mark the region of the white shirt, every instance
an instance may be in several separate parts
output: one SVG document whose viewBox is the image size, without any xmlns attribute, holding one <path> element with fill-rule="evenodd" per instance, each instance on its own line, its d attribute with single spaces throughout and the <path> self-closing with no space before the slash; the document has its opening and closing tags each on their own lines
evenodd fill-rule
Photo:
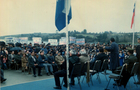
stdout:
<svg viewBox="0 0 140 90">
<path fill-rule="evenodd" d="M 35 60 L 34 56 L 32 56 L 33 59 L 36 63 L 36 58 Z"/>
</svg>

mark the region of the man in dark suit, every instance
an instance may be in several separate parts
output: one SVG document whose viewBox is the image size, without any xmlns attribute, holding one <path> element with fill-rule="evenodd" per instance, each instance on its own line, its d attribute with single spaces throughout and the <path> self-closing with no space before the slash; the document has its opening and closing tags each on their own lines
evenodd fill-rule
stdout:
<svg viewBox="0 0 140 90">
<path fill-rule="evenodd" d="M 136 54 L 139 64 L 140 62 L 140 36 L 137 41 L 139 44 L 136 48 Z M 137 74 L 138 82 L 134 82 L 134 84 L 140 84 L 140 64 L 139 66 L 138 73 Z"/>
<path fill-rule="evenodd" d="M 66 60 L 65 60 L 62 65 L 63 67 L 63 69 L 54 73 L 55 85 L 57 86 L 53 88 L 56 89 L 61 89 L 60 82 L 59 76 L 60 77 L 64 77 L 64 83 L 66 83 L 62 86 L 67 87 L 67 77 L 66 79 L 67 75 L 66 64 Z M 79 62 L 79 58 L 76 56 L 76 52 L 74 50 L 70 50 L 69 64 L 69 75 L 70 75 L 73 67 L 73 63 L 74 64 Z M 74 77 L 70 79 L 73 79 L 71 80 L 73 85 L 74 83 Z"/>
<path fill-rule="evenodd" d="M 36 76 L 36 68 L 38 68 L 38 76 L 42 76 L 41 73 L 41 68 L 38 64 L 38 60 L 37 59 L 34 55 L 34 51 L 30 53 L 32 54 L 29 56 L 29 67 L 30 65 L 33 69 L 33 73 L 35 78 Z"/>
<path fill-rule="evenodd" d="M 46 56 L 45 58 L 44 51 L 41 51 L 39 57 L 38 58 L 39 66 L 44 67 L 45 67 L 46 73 L 48 76 L 51 74 L 49 73 L 53 74 L 53 68 L 51 64 L 49 63 L 48 62 L 48 58 Z M 50 70 L 50 73 L 49 72 Z"/>
<path fill-rule="evenodd" d="M 97 60 L 101 60 L 102 64 L 101 62 L 101 67 L 103 62 L 105 59 L 108 59 L 108 56 L 104 53 L 104 49 L 102 48 L 99 49 L 99 54 L 97 55 L 95 60 L 92 62 L 91 60 L 90 65 L 90 67 L 93 68 L 94 64 L 96 61 Z"/>
<path fill-rule="evenodd" d="M 119 51 L 118 44 L 116 43 L 114 38 L 112 38 L 110 39 L 111 45 L 110 47 L 105 46 L 102 48 L 106 48 L 105 49 L 110 51 L 111 52 L 110 57 L 111 55 L 110 62 L 110 68 L 112 71 L 113 73 L 117 67 L 120 66 L 119 63 Z"/>
<path fill-rule="evenodd" d="M 52 52 L 51 52 L 49 57 L 48 55 L 48 59 L 49 65 L 50 63 L 53 67 L 53 72 L 56 72 L 57 70 L 57 64 L 55 63 L 55 59 Z"/>
</svg>

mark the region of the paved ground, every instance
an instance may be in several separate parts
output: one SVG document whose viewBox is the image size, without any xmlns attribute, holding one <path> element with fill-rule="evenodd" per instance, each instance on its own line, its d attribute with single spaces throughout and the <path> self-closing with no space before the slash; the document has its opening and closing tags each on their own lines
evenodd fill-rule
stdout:
<svg viewBox="0 0 140 90">
<path fill-rule="evenodd" d="M 21 72 L 21 70 L 4 70 L 4 75 L 7 80 L 3 83 L 0 84 L 0 87 L 3 87 L 17 84 L 25 83 L 35 81 L 46 79 L 51 78 L 53 78 L 53 75 L 47 76 L 43 70 L 42 73 L 43 76 L 41 76 L 33 77 L 33 74 L 28 74 L 28 72 Z"/>
</svg>

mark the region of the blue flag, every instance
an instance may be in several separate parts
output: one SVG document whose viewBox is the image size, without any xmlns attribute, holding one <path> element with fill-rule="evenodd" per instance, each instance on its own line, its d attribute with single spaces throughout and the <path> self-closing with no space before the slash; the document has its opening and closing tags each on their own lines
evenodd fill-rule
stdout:
<svg viewBox="0 0 140 90">
<path fill-rule="evenodd" d="M 71 8 L 70 1 L 72 0 L 68 0 L 66 1 L 68 1 L 68 3 L 66 7 L 65 2 L 66 0 L 58 0 L 57 0 L 56 7 L 55 21 L 55 24 L 58 30 L 61 31 L 66 25 L 66 14 L 68 17 L 68 24 L 69 24 L 72 17 Z M 67 10 L 68 13 L 66 13 L 66 8 Z"/>
</svg>

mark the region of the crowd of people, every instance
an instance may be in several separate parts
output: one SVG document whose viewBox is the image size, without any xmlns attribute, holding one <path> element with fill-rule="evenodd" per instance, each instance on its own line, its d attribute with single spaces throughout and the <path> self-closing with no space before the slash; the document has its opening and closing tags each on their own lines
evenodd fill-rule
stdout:
<svg viewBox="0 0 140 90">
<path fill-rule="evenodd" d="M 64 77 L 64 87 L 67 87 L 66 70 L 66 45 L 51 46 L 50 44 L 45 45 L 44 43 L 40 44 L 36 44 L 32 45 L 31 43 L 27 45 L 28 44 L 19 44 L 19 43 L 14 45 L 14 44 L 9 43 L 8 45 L 2 46 L 1 44 L 0 49 L 0 56 L 1 72 L 0 76 L 1 78 L 1 82 L 3 82 L 7 79 L 4 78 L 4 74 L 3 70 L 8 69 L 19 69 L 23 72 L 26 72 L 24 71 L 28 70 L 30 75 L 31 71 L 31 68 L 33 72 L 33 76 L 36 77 L 36 68 L 38 68 L 38 76 L 42 76 L 41 71 L 44 66 L 46 73 L 46 75 L 54 75 L 55 83 L 56 87 L 53 88 L 57 89 L 61 89 L 59 77 Z M 115 39 L 113 38 L 110 39 L 110 44 L 106 44 L 104 43 L 102 44 L 98 42 L 97 44 L 89 44 L 87 43 L 84 45 L 69 44 L 69 59 L 68 57 L 69 63 L 69 72 L 70 74 L 73 67 L 73 64 L 77 63 L 81 62 L 79 63 L 89 62 L 90 64 L 90 69 L 92 69 L 96 60 L 100 60 L 103 62 L 104 59 L 108 59 L 109 62 L 108 69 L 112 70 L 113 74 L 115 71 L 117 67 L 123 66 L 124 63 L 128 63 L 128 65 L 131 64 L 130 69 L 131 71 L 132 65 L 135 62 L 140 62 L 140 45 L 136 45 L 135 44 L 134 49 L 129 49 L 132 48 L 132 45 L 128 44 L 130 45 L 119 44 L 115 43 Z M 136 82 L 134 83 L 140 84 L 140 73 L 138 73 L 138 82 Z M 75 85 L 74 81 L 74 77 L 72 78 L 71 79 L 71 85 Z M 130 73 L 130 71 L 125 71 L 127 72 L 123 75 Z M 140 43 L 140 38 L 138 38 L 138 43 Z M 129 80 L 130 77 L 126 78 Z M 17 65 L 18 67 L 18 68 L 16 67 Z M 14 48 L 16 49 L 11 49 Z"/>
</svg>

